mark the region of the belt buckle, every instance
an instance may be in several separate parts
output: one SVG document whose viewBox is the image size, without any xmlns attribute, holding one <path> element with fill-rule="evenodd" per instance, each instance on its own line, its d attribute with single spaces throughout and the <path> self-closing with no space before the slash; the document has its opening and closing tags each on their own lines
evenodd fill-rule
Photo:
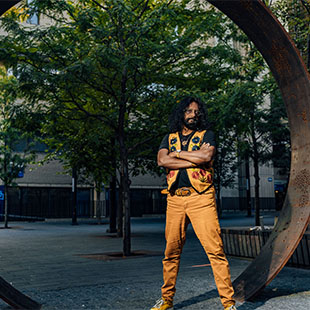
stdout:
<svg viewBox="0 0 310 310">
<path fill-rule="evenodd" d="M 182 188 L 180 189 L 181 191 L 181 196 L 190 196 L 191 194 L 191 192 L 189 188 Z"/>
</svg>

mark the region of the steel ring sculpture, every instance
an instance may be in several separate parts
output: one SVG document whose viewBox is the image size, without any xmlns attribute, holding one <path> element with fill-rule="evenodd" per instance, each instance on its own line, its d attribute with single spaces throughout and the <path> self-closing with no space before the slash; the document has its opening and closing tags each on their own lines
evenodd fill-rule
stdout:
<svg viewBox="0 0 310 310">
<path fill-rule="evenodd" d="M 268 64 L 280 88 L 286 106 L 291 132 L 291 147 L 292 153 L 290 179 L 287 195 L 278 221 L 269 239 L 256 258 L 234 282 L 235 294 L 236 299 L 240 301 L 248 300 L 271 282 L 284 266 L 298 245 L 309 223 L 310 217 L 310 162 L 308 158 L 310 151 L 310 77 L 297 49 L 285 30 L 271 12 L 261 0 L 205 0 L 215 6 L 235 22 L 246 34 L 256 46 Z M 32 309 L 39 309 L 40 305 L 16 290 L 0 277 L 0 297 L 15 308 Z M 14 0 L 0 1 L 0 15 L 19 1 Z"/>
<path fill-rule="evenodd" d="M 241 0 L 233 1 L 209 0 L 213 4 L 235 22 L 246 34 L 256 46 L 268 64 L 279 86 L 286 106 L 291 134 L 291 165 L 290 178 L 287 195 L 277 224 L 270 237 L 258 256 L 234 282 L 235 294 L 237 300 L 243 301 L 249 299 L 271 282 L 284 266 L 298 245 L 308 225 L 310 217 L 310 162 L 309 158 L 310 148 L 310 129 L 309 125 L 310 117 L 310 77 L 297 49 L 285 30 L 262 1 Z"/>
</svg>

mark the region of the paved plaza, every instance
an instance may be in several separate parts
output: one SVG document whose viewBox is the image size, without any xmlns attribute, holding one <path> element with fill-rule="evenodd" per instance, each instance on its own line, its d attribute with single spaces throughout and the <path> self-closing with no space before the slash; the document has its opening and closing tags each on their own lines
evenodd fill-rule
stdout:
<svg viewBox="0 0 310 310">
<path fill-rule="evenodd" d="M 120 252 L 122 248 L 122 240 L 106 233 L 108 226 L 105 219 L 103 225 L 97 225 L 95 220 L 80 220 L 78 226 L 72 226 L 68 220 L 32 223 L 20 222 L 10 222 L 11 229 L 0 229 L 0 275 L 18 289 L 43 305 L 43 310 L 68 309 L 136 310 L 149 309 L 160 296 L 160 287 L 162 283 L 161 265 L 162 253 L 164 249 L 164 218 L 134 218 L 132 222 L 132 251 L 143 251 L 149 255 L 109 260 L 103 260 L 103 254 L 110 252 Z M 175 301 L 175 309 L 210 310 L 222 309 L 209 264 L 201 246 L 189 226 L 186 244 L 183 251 Z M 272 283 L 257 297 L 252 301 L 237 305 L 239 310 L 265 309 L 280 310 L 303 310 L 310 309 L 310 270 L 285 267 Z M 224 215 L 221 221 L 222 227 L 243 226 L 250 226 L 254 219 L 243 216 Z M 229 257 L 232 279 L 236 278 L 251 261 Z M 265 225 L 273 225 L 273 216 L 265 215 Z M 6 303 L 0 300 L 0 310 L 11 309 Z"/>
</svg>

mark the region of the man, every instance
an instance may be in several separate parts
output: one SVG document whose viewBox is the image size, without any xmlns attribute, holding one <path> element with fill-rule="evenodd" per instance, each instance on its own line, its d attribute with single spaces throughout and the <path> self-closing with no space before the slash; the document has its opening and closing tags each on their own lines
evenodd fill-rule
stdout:
<svg viewBox="0 0 310 310">
<path fill-rule="evenodd" d="M 180 257 L 185 240 L 187 225 L 191 222 L 194 230 L 202 245 L 210 261 L 218 291 L 225 310 L 236 310 L 233 296 L 234 292 L 231 281 L 228 263 L 224 253 L 217 214 L 214 187 L 212 183 L 213 179 L 212 161 L 215 151 L 214 133 L 208 129 L 207 117 L 203 102 L 197 99 L 188 97 L 182 100 L 170 117 L 170 134 L 165 136 L 160 146 L 158 154 L 158 165 L 167 168 L 167 176 L 168 190 L 166 220 L 166 245 L 165 256 L 163 260 L 163 275 L 164 283 L 162 287 L 162 298 L 158 300 L 151 310 L 162 310 L 173 309 L 173 300 L 180 261 Z"/>
</svg>

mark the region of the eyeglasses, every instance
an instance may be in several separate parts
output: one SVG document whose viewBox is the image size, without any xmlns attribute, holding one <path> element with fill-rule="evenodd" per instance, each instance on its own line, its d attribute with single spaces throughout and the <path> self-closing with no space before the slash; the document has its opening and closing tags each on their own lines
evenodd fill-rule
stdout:
<svg viewBox="0 0 310 310">
<path fill-rule="evenodd" d="M 189 115 L 193 113 L 197 116 L 200 116 L 201 114 L 201 112 L 199 110 L 185 109 L 184 112 L 186 115 Z"/>
</svg>

